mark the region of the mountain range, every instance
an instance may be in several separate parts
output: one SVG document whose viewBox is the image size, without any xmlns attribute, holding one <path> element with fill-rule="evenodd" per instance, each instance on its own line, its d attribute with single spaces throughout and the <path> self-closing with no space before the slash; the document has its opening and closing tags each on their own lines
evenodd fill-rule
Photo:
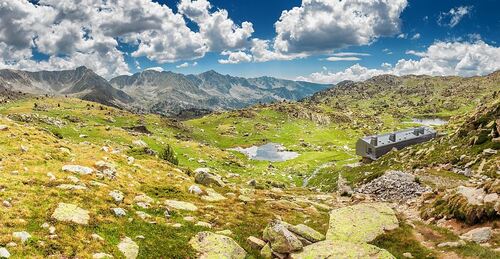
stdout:
<svg viewBox="0 0 500 259">
<path fill-rule="evenodd" d="M 74 97 L 140 112 L 151 112 L 168 116 L 187 117 L 199 115 L 217 110 L 238 109 L 258 103 L 266 103 L 284 100 L 299 100 L 320 91 L 332 87 L 329 85 L 280 79 L 269 77 L 246 78 L 220 74 L 212 70 L 196 75 L 187 75 L 164 71 L 147 70 L 131 75 L 123 75 L 107 80 L 83 66 L 73 70 L 32 72 L 8 69 L 0 70 L 0 89 L 5 89 L 12 92 L 19 92 L 38 95 L 62 95 Z"/>
</svg>

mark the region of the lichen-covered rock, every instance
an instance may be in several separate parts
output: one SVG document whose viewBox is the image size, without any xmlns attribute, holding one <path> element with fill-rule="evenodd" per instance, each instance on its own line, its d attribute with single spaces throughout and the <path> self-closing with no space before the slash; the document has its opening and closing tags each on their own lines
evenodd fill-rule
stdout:
<svg viewBox="0 0 500 259">
<path fill-rule="evenodd" d="M 139 251 L 139 247 L 133 240 L 128 237 L 123 237 L 118 245 L 118 248 L 122 253 L 126 259 L 133 259 L 137 258 Z"/>
<path fill-rule="evenodd" d="M 86 225 L 87 225 L 90 218 L 89 213 L 88 211 L 81 208 L 73 204 L 61 203 L 60 202 L 51 217 L 59 221 L 72 222 L 77 224 Z"/>
<path fill-rule="evenodd" d="M 197 206 L 191 203 L 182 201 L 172 200 L 167 200 L 164 202 L 166 206 L 172 209 L 182 210 L 191 211 L 195 211 L 198 209 Z"/>
<path fill-rule="evenodd" d="M 385 203 L 370 203 L 368 204 L 359 204 L 345 207 L 333 210 L 330 214 L 329 228 L 326 235 L 326 240 L 340 240 L 352 242 L 369 242 L 375 239 L 378 235 L 383 234 L 385 230 L 390 230 L 398 227 L 398 219 L 396 218 L 395 211 Z"/>
<path fill-rule="evenodd" d="M 275 252 L 280 253 L 288 253 L 302 249 L 303 245 L 301 241 L 287 228 L 287 224 L 278 220 L 272 220 L 264 230 L 263 235 L 264 240 L 268 241 L 271 245 L 271 249 Z"/>
<path fill-rule="evenodd" d="M 247 239 L 247 242 L 249 246 L 255 249 L 261 250 L 266 244 L 266 242 L 258 238 L 253 236 L 249 236 Z"/>
<path fill-rule="evenodd" d="M 205 232 L 200 232 L 189 241 L 189 243 L 193 248 L 199 254 L 199 258 L 228 259 L 243 259 L 246 255 L 246 251 L 237 244 L 234 240 L 229 237 L 222 235 L 216 234 L 212 232 L 204 231 Z"/>
<path fill-rule="evenodd" d="M 216 202 L 228 199 L 222 195 L 218 193 L 214 190 L 210 188 L 209 187 L 206 191 L 206 195 L 201 196 L 201 199 L 205 201 L 212 202 Z"/>
<path fill-rule="evenodd" d="M 295 234 L 302 237 L 311 242 L 317 242 L 321 241 L 325 239 L 325 236 L 322 234 L 306 225 L 302 224 L 299 224 L 294 226 L 290 226 L 288 229 Z"/>
<path fill-rule="evenodd" d="M 261 249 L 260 253 L 261 257 L 265 258 L 266 259 L 271 259 L 273 256 L 273 252 L 271 248 L 269 243 L 268 243 Z"/>
<path fill-rule="evenodd" d="M 305 247 L 302 251 L 290 254 L 290 259 L 317 259 L 332 258 L 359 259 L 357 258 L 389 259 L 396 258 L 391 254 L 385 250 L 369 244 L 364 244 L 354 243 L 338 240 L 325 240 Z"/>
<path fill-rule="evenodd" d="M 221 187 L 225 186 L 224 182 L 222 180 L 218 175 L 210 173 L 209 169 L 207 168 L 199 168 L 194 171 L 195 175 L 194 177 L 196 183 L 201 184 L 207 186 L 217 186 Z"/>
</svg>

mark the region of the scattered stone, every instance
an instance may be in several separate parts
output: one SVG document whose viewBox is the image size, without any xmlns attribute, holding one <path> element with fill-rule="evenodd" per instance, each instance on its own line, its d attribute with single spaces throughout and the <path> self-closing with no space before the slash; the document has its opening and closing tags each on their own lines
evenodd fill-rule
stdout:
<svg viewBox="0 0 500 259">
<path fill-rule="evenodd" d="M 399 223 L 394 210 L 385 203 L 368 203 L 344 207 L 331 211 L 330 216 L 329 228 L 326 235 L 326 240 L 340 240 L 352 242 L 369 242 L 375 239 L 378 235 L 382 234 L 387 230 L 391 230 L 397 228 Z"/>
<path fill-rule="evenodd" d="M 194 211 L 198 210 L 197 206 L 191 203 L 187 202 L 172 200 L 166 200 L 164 203 L 166 206 L 172 209 L 183 210 L 190 211 Z"/>
<path fill-rule="evenodd" d="M 66 184 L 61 184 L 57 186 L 57 188 L 65 190 L 87 190 L 88 188 L 82 185 Z"/>
<path fill-rule="evenodd" d="M 299 224 L 297 225 L 288 227 L 289 230 L 293 233 L 301 237 L 302 237 L 311 242 L 317 242 L 321 241 L 325 239 L 325 236 L 317 231 L 303 224 Z"/>
<path fill-rule="evenodd" d="M 12 235 L 14 239 L 18 239 L 19 240 L 23 243 L 25 243 L 29 238 L 30 240 L 31 236 L 28 232 L 24 231 L 20 231 L 22 232 L 13 232 Z"/>
<path fill-rule="evenodd" d="M 305 247 L 302 251 L 290 254 L 289 258 L 292 259 L 329 258 L 368 258 L 389 259 L 396 258 L 391 254 L 385 250 L 369 244 L 363 243 L 353 243 L 345 241 L 337 240 L 325 240 L 310 245 Z"/>
<path fill-rule="evenodd" d="M 103 238 L 99 235 L 95 233 L 94 232 L 91 236 L 92 239 L 98 241 L 104 241 L 104 238 Z"/>
<path fill-rule="evenodd" d="M 489 149 L 484 149 L 483 151 L 483 155 L 488 156 L 489 156 L 497 154 L 497 150 L 493 150 L 495 149 L 487 148 Z"/>
<path fill-rule="evenodd" d="M 244 259 L 246 255 L 246 251 L 237 244 L 234 240 L 229 237 L 222 235 L 216 234 L 212 232 L 204 231 L 205 232 L 200 232 L 189 241 L 189 243 L 193 248 L 193 249 L 199 253 L 199 258 L 209 258 L 232 259 Z"/>
<path fill-rule="evenodd" d="M 203 227 L 211 229 L 212 227 L 213 226 L 209 223 L 201 221 L 199 221 L 194 225 L 197 226 Z"/>
<path fill-rule="evenodd" d="M 260 254 L 263 258 L 267 259 L 271 259 L 273 256 L 273 252 L 270 246 L 270 243 L 266 243 L 264 247 L 261 249 Z"/>
<path fill-rule="evenodd" d="M 135 146 L 140 147 L 148 147 L 147 143 L 143 142 L 145 141 L 139 140 L 135 140 L 131 143 Z"/>
<path fill-rule="evenodd" d="M 8 258 L 10 257 L 10 253 L 9 252 L 6 248 L 2 247 L 0 247 L 0 258 Z"/>
<path fill-rule="evenodd" d="M 109 194 L 113 199 L 116 203 L 121 203 L 123 201 L 124 197 L 124 196 L 123 192 L 122 192 L 118 190 L 114 190 L 109 193 Z"/>
<path fill-rule="evenodd" d="M 210 188 L 206 190 L 206 195 L 201 196 L 201 199 L 210 202 L 216 202 L 228 199 L 222 195 L 218 193 L 214 190 Z"/>
<path fill-rule="evenodd" d="M 133 259 L 137 258 L 139 251 L 139 247 L 133 240 L 128 237 L 123 237 L 118 245 L 118 248 L 122 253 L 126 259 Z"/>
<path fill-rule="evenodd" d="M 263 232 L 263 236 L 264 240 L 270 242 L 271 248 L 274 252 L 281 253 L 290 253 L 302 249 L 303 245 L 301 241 L 291 232 L 286 227 L 287 223 L 277 220 L 272 220 L 268 225 Z"/>
<path fill-rule="evenodd" d="M 227 230 L 216 231 L 215 233 L 217 234 L 229 236 L 233 235 L 233 232 L 231 230 L 225 229 Z"/>
<path fill-rule="evenodd" d="M 469 241 L 477 243 L 485 243 L 489 241 L 491 237 L 492 233 L 492 228 L 490 227 L 480 227 L 482 228 L 477 228 L 470 231 L 460 236 L 461 240 Z"/>
<path fill-rule="evenodd" d="M 188 190 L 188 192 L 194 194 L 199 195 L 203 194 L 203 191 L 199 186 L 195 185 L 191 185 Z"/>
<path fill-rule="evenodd" d="M 473 187 L 470 187 L 460 186 L 458 187 L 457 188 L 457 193 L 461 194 L 463 196 L 467 199 L 467 203 L 471 205 L 482 205 L 484 197 L 486 193 L 485 193 L 484 189 L 481 188 L 477 189 Z"/>
<path fill-rule="evenodd" d="M 253 236 L 249 236 L 246 240 L 250 247 L 254 248 L 252 249 L 261 250 L 266 244 L 266 242 L 258 238 Z"/>
<path fill-rule="evenodd" d="M 144 194 L 141 194 L 134 197 L 134 202 L 140 207 L 145 209 L 149 208 L 154 201 L 153 198 L 150 197 Z"/>
<path fill-rule="evenodd" d="M 8 200 L 4 200 L 2 203 L 4 207 L 12 207 L 12 205 Z"/>
<path fill-rule="evenodd" d="M 49 176 L 49 181 L 55 181 L 56 179 L 55 175 L 53 173 L 49 172 L 47 174 L 48 178 Z"/>
<path fill-rule="evenodd" d="M 9 128 L 7 125 L 0 125 L 0 131 L 7 131 Z"/>
<path fill-rule="evenodd" d="M 89 212 L 73 204 L 61 203 L 60 202 L 51 217 L 59 221 L 72 222 L 77 224 L 86 225 L 87 225 L 90 218 L 89 213 Z"/>
<path fill-rule="evenodd" d="M 437 247 L 441 248 L 444 247 L 449 247 L 453 248 L 458 247 L 465 245 L 465 242 L 462 240 L 458 241 L 452 242 L 444 242 L 437 245 Z"/>
<path fill-rule="evenodd" d="M 414 257 L 411 253 L 407 252 L 406 252 L 402 254 L 404 256 L 402 257 L 409 258 L 414 258 Z"/>
<path fill-rule="evenodd" d="M 348 184 L 347 180 L 344 178 L 343 178 L 341 174 L 339 174 L 337 182 L 337 191 L 340 196 L 350 196 L 353 194 L 353 190 L 352 189 Z"/>
<path fill-rule="evenodd" d="M 136 211 L 136 215 L 142 219 L 145 220 L 152 217 L 151 216 L 151 215 L 148 214 L 142 211 Z"/>
<path fill-rule="evenodd" d="M 120 208 L 111 208 L 111 209 L 115 215 L 115 216 L 119 217 L 123 217 L 127 215 L 126 211 L 124 209 Z"/>
<path fill-rule="evenodd" d="M 93 169 L 91 168 L 78 165 L 65 165 L 62 167 L 62 171 L 74 173 L 82 175 L 88 175 L 93 173 Z"/>
<path fill-rule="evenodd" d="M 194 171 L 195 175 L 194 174 L 195 181 L 196 183 L 201 184 L 207 186 L 215 186 L 224 187 L 225 185 L 220 176 L 210 173 L 210 170 L 207 168 L 199 168 Z"/>
<path fill-rule="evenodd" d="M 494 203 L 498 201 L 499 199 L 499 195 L 496 193 L 491 193 L 486 195 L 485 194 L 483 201 L 485 203 Z"/>
<path fill-rule="evenodd" d="M 100 259 L 113 258 L 113 256 L 109 254 L 101 252 L 99 253 L 97 253 L 93 254 L 92 258 L 95 259 Z"/>
<path fill-rule="evenodd" d="M 415 181 L 415 177 L 413 175 L 399 171 L 388 171 L 383 175 L 364 185 L 357 189 L 356 192 L 373 195 L 376 198 L 383 201 L 403 201 L 417 197 L 426 192 L 431 191 L 429 187 L 424 187 Z"/>
<path fill-rule="evenodd" d="M 239 200 L 246 203 L 251 202 L 252 200 L 251 198 L 245 195 L 240 195 L 238 196 L 238 200 Z"/>
</svg>

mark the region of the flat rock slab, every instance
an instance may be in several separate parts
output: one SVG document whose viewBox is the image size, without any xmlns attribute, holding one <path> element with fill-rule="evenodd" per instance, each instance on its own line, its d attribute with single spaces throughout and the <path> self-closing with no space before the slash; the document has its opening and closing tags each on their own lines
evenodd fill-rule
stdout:
<svg viewBox="0 0 500 259">
<path fill-rule="evenodd" d="M 118 248 L 122 253 L 126 259 L 133 259 L 137 258 L 139 251 L 139 247 L 133 240 L 128 237 L 123 237 L 118 245 Z"/>
<path fill-rule="evenodd" d="M 385 230 L 391 230 L 397 228 L 399 223 L 394 210 L 385 203 L 370 203 L 368 204 L 359 204 L 336 209 L 330 212 L 330 217 L 329 228 L 326 235 L 326 240 L 341 240 L 356 243 L 360 243 L 369 242 L 375 239 L 378 235 L 383 234 Z"/>
<path fill-rule="evenodd" d="M 319 242 L 304 247 L 302 251 L 290 254 L 289 258 L 294 259 L 322 259 L 326 258 L 347 259 L 369 258 L 386 259 L 396 258 L 391 254 L 385 250 L 369 244 L 354 243 L 337 240 L 326 240 Z"/>
<path fill-rule="evenodd" d="M 51 217 L 59 221 L 72 222 L 77 224 L 86 225 L 87 225 L 90 218 L 89 213 L 88 211 L 81 208 L 73 204 L 61 203 L 60 202 Z"/>
<path fill-rule="evenodd" d="M 321 241 L 325 239 L 325 236 L 322 234 L 306 225 L 300 224 L 294 226 L 290 226 L 288 229 L 295 234 L 304 238 L 311 242 L 317 242 Z"/>
<path fill-rule="evenodd" d="M 203 231 L 205 232 L 200 232 L 189 241 L 189 243 L 193 248 L 193 249 L 199 253 L 199 258 L 236 259 L 242 259 L 246 257 L 246 251 L 237 244 L 232 238 L 223 235 L 212 233 L 214 232 Z"/>
<path fill-rule="evenodd" d="M 191 211 L 195 211 L 198 209 L 197 206 L 191 203 L 182 201 L 172 200 L 166 200 L 164 203 L 166 206 L 172 209 L 182 210 Z"/>
</svg>

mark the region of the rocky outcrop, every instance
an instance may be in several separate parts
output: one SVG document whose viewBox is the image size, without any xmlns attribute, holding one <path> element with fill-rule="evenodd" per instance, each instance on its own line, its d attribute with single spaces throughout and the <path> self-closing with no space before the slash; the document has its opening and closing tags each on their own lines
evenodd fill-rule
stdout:
<svg viewBox="0 0 500 259">
<path fill-rule="evenodd" d="M 60 202 L 52 215 L 52 218 L 59 221 L 71 222 L 82 225 L 87 225 L 90 219 L 89 212 L 73 204 L 61 203 Z"/>
<path fill-rule="evenodd" d="M 192 247 L 198 254 L 198 258 L 209 258 L 232 259 L 243 259 L 247 255 L 246 251 L 237 244 L 232 238 L 222 235 L 211 232 L 206 231 L 199 233 L 190 240 L 189 243 Z"/>
<path fill-rule="evenodd" d="M 217 186 L 221 187 L 225 186 L 225 185 L 220 176 L 210 173 L 210 169 L 206 168 L 199 168 L 194 171 L 195 175 L 194 174 L 195 181 L 196 183 L 201 184 L 207 186 Z"/>
</svg>

